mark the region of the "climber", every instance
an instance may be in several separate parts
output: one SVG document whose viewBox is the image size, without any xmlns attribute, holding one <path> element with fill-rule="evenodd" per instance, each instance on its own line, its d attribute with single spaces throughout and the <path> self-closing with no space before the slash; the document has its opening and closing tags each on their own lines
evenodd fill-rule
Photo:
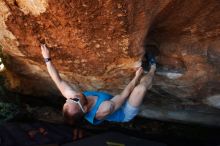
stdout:
<svg viewBox="0 0 220 146">
<path fill-rule="evenodd" d="M 92 124 L 96 125 L 101 123 L 103 120 L 118 122 L 127 122 L 131 120 L 138 114 L 139 108 L 148 89 L 150 89 L 152 85 L 152 82 L 156 68 L 156 62 L 153 54 L 148 55 L 149 71 L 147 74 L 144 74 L 143 68 L 139 67 L 136 72 L 134 77 L 121 93 L 117 95 L 113 96 L 109 94 L 104 92 L 92 91 L 78 92 L 73 89 L 67 82 L 62 79 L 52 63 L 52 59 L 50 58 L 50 54 L 48 49 L 45 45 L 41 45 L 41 49 L 44 60 L 45 60 L 48 71 L 52 79 L 55 83 L 58 88 L 66 99 L 66 101 L 63 107 L 63 114 L 66 122 L 70 124 L 74 124 L 80 120 L 84 116 L 85 119 Z"/>
</svg>

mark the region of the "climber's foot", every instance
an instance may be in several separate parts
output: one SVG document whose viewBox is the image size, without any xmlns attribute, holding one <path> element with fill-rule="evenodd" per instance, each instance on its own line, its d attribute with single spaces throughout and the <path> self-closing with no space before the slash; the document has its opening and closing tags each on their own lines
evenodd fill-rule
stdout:
<svg viewBox="0 0 220 146">
<path fill-rule="evenodd" d="M 156 61 L 155 56 L 152 52 L 148 52 L 150 53 L 145 54 L 143 59 L 142 60 L 142 65 L 141 65 L 145 72 L 146 71 L 151 71 L 149 70 L 153 71 L 151 70 L 155 71 L 156 69 Z"/>
<path fill-rule="evenodd" d="M 156 66 L 156 62 L 155 55 L 153 53 L 149 52 L 147 55 L 148 62 L 149 66 Z"/>
</svg>

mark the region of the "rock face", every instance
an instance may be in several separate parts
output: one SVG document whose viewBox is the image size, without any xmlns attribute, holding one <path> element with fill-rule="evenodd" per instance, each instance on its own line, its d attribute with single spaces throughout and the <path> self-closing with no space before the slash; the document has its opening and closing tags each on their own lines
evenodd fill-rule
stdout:
<svg viewBox="0 0 220 146">
<path fill-rule="evenodd" d="M 164 107 L 174 109 L 192 108 L 196 107 L 195 112 L 203 108 L 210 112 L 220 113 L 219 111 L 210 107 L 219 107 L 220 101 L 220 43 L 219 39 L 220 35 L 220 3 L 216 0 L 199 0 L 189 1 L 167 0 L 115 0 L 77 0 L 73 1 L 69 0 L 0 0 L 0 42 L 3 48 L 4 59 L 4 63 L 7 69 L 5 73 L 8 89 L 25 94 L 39 96 L 58 96 L 59 93 L 47 73 L 45 65 L 42 59 L 39 47 L 40 43 L 46 43 L 52 54 L 53 61 L 63 78 L 67 80 L 78 90 L 103 90 L 115 94 L 120 92 L 132 78 L 134 71 L 134 67 L 140 60 L 143 54 L 143 44 L 156 44 L 159 48 L 158 64 L 163 68 L 176 71 L 181 72 L 181 77 L 174 79 L 159 75 L 155 77 L 154 85 L 146 101 L 145 108 L 152 107 Z"/>
</svg>

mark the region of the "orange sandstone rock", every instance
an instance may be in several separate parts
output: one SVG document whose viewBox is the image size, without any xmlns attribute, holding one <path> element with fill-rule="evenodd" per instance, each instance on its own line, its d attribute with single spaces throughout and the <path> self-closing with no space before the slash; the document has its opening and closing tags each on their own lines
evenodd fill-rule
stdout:
<svg viewBox="0 0 220 146">
<path fill-rule="evenodd" d="M 220 94 L 220 76 L 219 72 L 220 56 L 220 44 L 219 40 L 220 32 L 220 3 L 215 0 L 211 0 L 207 1 L 203 0 L 185 1 L 165 0 L 153 1 L 155 0 L 118 0 L 114 1 L 98 0 L 38 0 L 34 1 L 28 0 L 2 0 L 0 4 L 0 42 L 3 47 L 3 52 L 7 59 L 5 63 L 7 69 L 6 78 L 9 80 L 7 85 L 9 89 L 25 94 L 33 94 L 37 96 L 48 95 L 53 95 L 57 96 L 59 93 L 48 75 L 39 47 L 41 42 L 46 43 L 51 52 L 53 61 L 63 78 L 69 81 L 77 90 L 104 90 L 116 95 L 123 89 L 133 76 L 134 72 L 134 67 L 141 58 L 143 54 L 143 44 L 155 42 L 158 46 L 160 51 L 158 62 L 161 66 L 169 69 L 182 70 L 182 77 L 175 79 L 170 79 L 163 76 L 156 75 L 152 92 L 163 94 L 184 101 L 190 101 L 194 103 L 202 103 L 204 98 Z"/>
</svg>

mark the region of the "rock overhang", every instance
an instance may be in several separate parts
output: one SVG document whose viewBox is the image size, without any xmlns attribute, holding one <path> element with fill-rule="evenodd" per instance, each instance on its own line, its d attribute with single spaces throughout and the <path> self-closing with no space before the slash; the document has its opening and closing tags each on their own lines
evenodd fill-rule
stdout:
<svg viewBox="0 0 220 146">
<path fill-rule="evenodd" d="M 17 0 L 5 0 L 1 2 L 1 22 L 0 43 L 4 47 L 3 51 L 5 56 L 9 56 L 5 63 L 9 73 L 5 76 L 8 78 L 8 88 L 21 93 L 43 95 L 59 95 L 59 93 L 47 74 L 46 68 L 42 60 L 39 47 L 40 43 L 46 43 L 51 51 L 54 63 L 64 79 L 68 80 L 76 90 L 104 90 L 117 95 L 125 86 L 133 76 L 135 64 L 139 61 L 142 56 L 138 53 L 143 50 L 143 44 L 149 40 L 155 40 L 159 45 L 160 53 L 158 60 L 160 65 L 166 68 L 176 70 L 180 70 L 182 74 L 177 74 L 178 79 L 171 75 L 170 78 L 164 77 L 163 73 L 155 77 L 154 85 L 152 91 L 158 95 L 165 95 L 182 101 L 180 105 L 190 104 L 191 105 L 205 104 L 213 106 L 206 98 L 219 94 L 220 88 L 219 83 L 220 79 L 219 68 L 219 49 L 220 43 L 218 39 L 220 33 L 219 28 L 220 20 L 219 3 L 214 0 L 208 2 L 197 0 L 192 2 L 186 1 L 176 1 L 172 0 L 155 2 L 147 0 L 143 1 L 131 0 L 133 1 L 114 1 L 90 0 L 82 1 L 40 0 L 33 2 L 30 0 L 21 1 Z"/>
</svg>

